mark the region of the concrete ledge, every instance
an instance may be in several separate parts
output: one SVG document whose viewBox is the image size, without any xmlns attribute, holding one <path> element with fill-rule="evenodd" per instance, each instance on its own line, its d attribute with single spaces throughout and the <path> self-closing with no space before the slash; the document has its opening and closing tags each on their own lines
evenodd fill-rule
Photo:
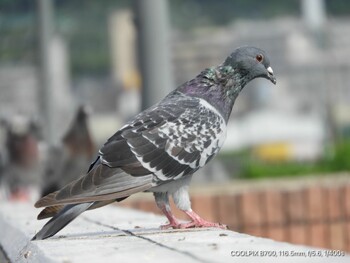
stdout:
<svg viewBox="0 0 350 263">
<path fill-rule="evenodd" d="M 278 242 L 269 239 L 259 238 L 227 230 L 211 229 L 176 230 L 164 231 L 159 230 L 158 226 L 166 221 L 163 217 L 128 209 L 110 206 L 85 213 L 60 232 L 58 236 L 42 241 L 30 241 L 35 232 L 39 230 L 45 221 L 37 221 L 36 216 L 39 210 L 35 209 L 30 204 L 12 203 L 1 203 L 0 208 L 0 244 L 12 262 L 63 262 L 67 263 L 90 262 L 179 262 L 269 262 L 273 261 L 282 262 L 350 262 L 350 257 L 340 252 L 335 252 L 336 256 L 330 251 Z"/>
</svg>

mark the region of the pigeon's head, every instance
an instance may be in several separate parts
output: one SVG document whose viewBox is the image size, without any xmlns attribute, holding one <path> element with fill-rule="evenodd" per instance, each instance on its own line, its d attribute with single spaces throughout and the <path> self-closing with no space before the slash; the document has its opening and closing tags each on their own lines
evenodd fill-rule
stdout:
<svg viewBox="0 0 350 263">
<path fill-rule="evenodd" d="M 258 48 L 245 46 L 236 49 L 225 61 L 223 65 L 233 67 L 234 71 L 239 72 L 240 76 L 244 79 L 246 83 L 256 78 L 262 77 L 270 80 L 274 84 L 276 84 L 276 78 L 274 77 L 272 68 L 271 68 L 269 59 L 264 51 Z"/>
</svg>

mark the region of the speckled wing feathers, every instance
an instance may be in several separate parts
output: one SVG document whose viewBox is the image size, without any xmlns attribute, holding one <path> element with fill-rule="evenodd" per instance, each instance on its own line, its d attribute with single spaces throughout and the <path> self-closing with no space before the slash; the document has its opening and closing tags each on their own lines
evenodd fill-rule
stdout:
<svg viewBox="0 0 350 263">
<path fill-rule="evenodd" d="M 175 94 L 178 96 L 171 97 L 150 109 L 140 114 L 131 122 L 126 125 L 111 138 L 100 151 L 102 162 L 110 166 L 119 165 L 122 160 L 119 151 L 114 147 L 123 146 L 123 149 L 127 148 L 125 142 L 129 147 L 129 152 L 123 154 L 126 156 L 133 156 L 129 153 L 132 152 L 135 158 L 141 166 L 155 175 L 155 183 L 158 180 L 162 182 L 179 178 L 184 175 L 193 173 L 201 167 L 203 167 L 212 156 L 216 154 L 221 147 L 226 134 L 226 123 L 220 114 L 208 103 L 201 99 Z"/>
</svg>

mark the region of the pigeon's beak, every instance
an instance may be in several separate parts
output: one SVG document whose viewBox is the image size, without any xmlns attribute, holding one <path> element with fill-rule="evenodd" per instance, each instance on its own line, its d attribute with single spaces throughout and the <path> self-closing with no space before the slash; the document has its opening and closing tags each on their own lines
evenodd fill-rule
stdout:
<svg viewBox="0 0 350 263">
<path fill-rule="evenodd" d="M 276 85 L 276 79 L 273 74 L 273 70 L 270 65 L 267 69 L 268 77 L 268 78 L 272 83 Z"/>
</svg>

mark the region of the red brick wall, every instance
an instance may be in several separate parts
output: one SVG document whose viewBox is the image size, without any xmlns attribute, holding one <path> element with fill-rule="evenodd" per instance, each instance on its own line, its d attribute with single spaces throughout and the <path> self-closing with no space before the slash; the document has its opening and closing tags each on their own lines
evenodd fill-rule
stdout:
<svg viewBox="0 0 350 263">
<path fill-rule="evenodd" d="M 260 189 L 243 191 L 233 194 L 217 191 L 211 194 L 198 192 L 191 195 L 192 205 L 193 210 L 206 219 L 226 224 L 231 230 L 258 236 L 271 238 L 276 240 L 324 248 L 344 250 L 350 252 L 350 182 L 336 186 L 315 184 L 287 190 L 276 187 L 272 190 Z M 152 198 L 128 200 L 124 205 L 150 212 L 160 213 Z M 186 219 L 183 213 L 172 205 L 174 213 L 178 218 Z"/>
</svg>

